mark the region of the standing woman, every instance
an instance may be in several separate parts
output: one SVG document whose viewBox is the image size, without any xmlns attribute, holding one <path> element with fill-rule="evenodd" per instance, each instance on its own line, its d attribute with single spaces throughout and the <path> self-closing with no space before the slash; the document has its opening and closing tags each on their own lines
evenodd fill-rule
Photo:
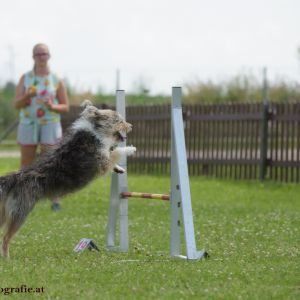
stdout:
<svg viewBox="0 0 300 300">
<path fill-rule="evenodd" d="M 32 70 L 22 75 L 16 89 L 16 94 L 15 107 L 20 110 L 19 119 L 18 135 L 17 140 L 20 145 L 21 155 L 21 168 L 31 165 L 36 158 L 37 148 L 39 144 L 41 148 L 41 152 L 45 152 L 52 146 L 56 144 L 62 138 L 62 129 L 60 119 L 60 114 L 69 111 L 68 97 L 65 86 L 61 80 L 55 74 L 50 71 L 48 63 L 50 58 L 50 54 L 48 46 L 40 43 L 34 46 L 33 51 L 33 55 L 34 65 Z M 52 209 L 56 210 L 60 209 L 59 199 L 52 199 Z"/>
</svg>

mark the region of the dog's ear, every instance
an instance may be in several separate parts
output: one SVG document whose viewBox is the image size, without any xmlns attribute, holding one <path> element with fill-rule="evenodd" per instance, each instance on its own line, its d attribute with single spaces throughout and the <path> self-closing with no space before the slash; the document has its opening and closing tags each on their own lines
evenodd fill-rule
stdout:
<svg viewBox="0 0 300 300">
<path fill-rule="evenodd" d="M 93 122 L 94 121 L 106 121 L 109 119 L 109 115 L 108 115 L 104 113 L 96 107 L 92 105 L 87 105 L 84 110 L 81 112 L 81 116 L 83 116 L 87 119 L 88 119 Z"/>
<path fill-rule="evenodd" d="M 87 108 L 89 106 L 93 106 L 92 102 L 90 100 L 86 99 L 81 103 L 80 107 L 83 109 Z"/>
</svg>

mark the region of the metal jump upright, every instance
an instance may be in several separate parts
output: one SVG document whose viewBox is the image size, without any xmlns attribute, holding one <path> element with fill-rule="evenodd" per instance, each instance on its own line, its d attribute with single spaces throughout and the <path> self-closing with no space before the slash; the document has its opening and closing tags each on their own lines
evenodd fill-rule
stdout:
<svg viewBox="0 0 300 300">
<path fill-rule="evenodd" d="M 182 94 L 180 87 L 172 87 L 171 124 L 171 195 L 163 195 L 147 193 L 128 192 L 128 187 L 127 174 L 112 174 L 109 214 L 107 230 L 107 248 L 111 250 L 118 250 L 125 253 L 128 249 L 128 198 L 133 197 L 152 198 L 164 200 L 170 200 L 171 209 L 170 210 L 171 225 L 170 256 L 192 260 L 197 260 L 207 256 L 205 250 L 197 251 L 196 245 L 193 218 L 187 161 L 181 100 Z M 116 108 L 125 118 L 125 95 L 124 91 L 117 91 L 116 100 Z M 180 233 L 181 223 L 184 230 L 184 234 L 186 255 L 180 255 L 181 244 Z M 116 246 L 116 237 L 118 213 L 119 215 L 120 241 L 119 246 Z M 119 165 L 126 169 L 126 157 L 123 157 Z M 122 142 L 119 147 L 125 147 L 127 142 Z"/>
</svg>

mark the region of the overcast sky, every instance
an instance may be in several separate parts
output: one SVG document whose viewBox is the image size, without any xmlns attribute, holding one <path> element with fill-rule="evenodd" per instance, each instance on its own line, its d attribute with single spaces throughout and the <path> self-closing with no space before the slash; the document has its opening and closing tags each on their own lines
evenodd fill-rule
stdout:
<svg viewBox="0 0 300 300">
<path fill-rule="evenodd" d="M 26 71 L 32 68 L 31 50 L 34 44 L 40 42 L 48 44 L 52 53 L 51 68 L 61 76 L 66 78 L 79 89 L 96 89 L 100 86 L 107 92 L 112 92 L 116 85 L 116 69 L 120 69 L 121 78 L 120 87 L 126 90 L 132 90 L 139 80 L 144 80 L 152 93 L 169 93 L 172 86 L 179 85 L 198 79 L 203 80 L 213 79 L 217 81 L 226 79 L 241 72 L 250 72 L 259 77 L 264 66 L 268 68 L 269 77 L 300 81 L 300 61 L 297 56 L 297 49 L 300 45 L 300 0 L 206 0 L 147 0 L 50 0 L 46 1 L 36 0 L 0 0 L 0 84 L 11 78 L 16 80 Z"/>
</svg>

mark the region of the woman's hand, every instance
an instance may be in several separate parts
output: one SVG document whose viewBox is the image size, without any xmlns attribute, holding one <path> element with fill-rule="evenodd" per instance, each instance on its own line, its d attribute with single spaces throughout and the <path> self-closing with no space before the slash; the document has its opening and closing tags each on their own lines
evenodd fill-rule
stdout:
<svg viewBox="0 0 300 300">
<path fill-rule="evenodd" d="M 53 98 L 51 97 L 47 97 L 49 98 L 45 99 L 45 102 L 44 102 L 48 109 L 52 111 L 54 107 Z"/>
<path fill-rule="evenodd" d="M 15 105 L 15 108 L 20 109 L 25 107 L 31 104 L 31 98 L 35 96 L 36 96 L 37 91 L 35 86 L 33 86 L 27 90 L 25 90 L 24 85 L 24 76 L 25 78 L 24 74 L 20 79 L 20 80 L 16 88 L 16 97 L 14 105 Z"/>
<path fill-rule="evenodd" d="M 30 86 L 28 90 L 26 92 L 26 96 L 29 98 L 33 97 L 37 95 L 37 88 L 34 86 Z"/>
<path fill-rule="evenodd" d="M 54 104 L 53 101 L 55 99 L 51 98 L 48 98 L 45 102 L 45 104 L 49 109 L 50 110 L 57 113 L 64 113 L 69 111 L 68 97 L 67 94 L 66 90 L 62 81 L 60 81 L 56 96 L 56 97 L 58 100 L 58 104 Z"/>
</svg>

